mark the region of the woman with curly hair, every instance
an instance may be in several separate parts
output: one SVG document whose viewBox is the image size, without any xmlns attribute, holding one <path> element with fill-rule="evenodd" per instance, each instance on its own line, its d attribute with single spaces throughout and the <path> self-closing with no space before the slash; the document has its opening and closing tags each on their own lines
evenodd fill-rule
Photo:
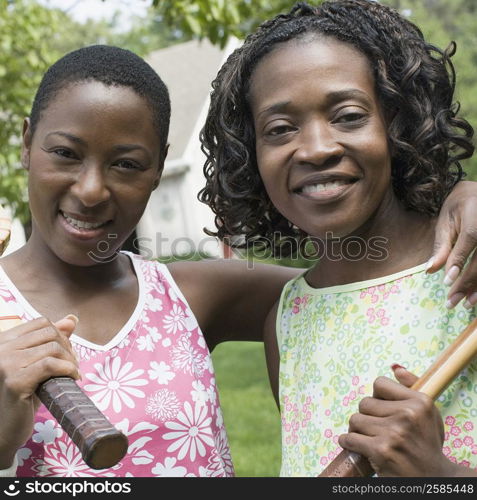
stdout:
<svg viewBox="0 0 477 500">
<path fill-rule="evenodd" d="M 472 126 L 458 115 L 458 105 L 453 102 L 455 75 L 451 59 L 456 45 L 452 44 L 444 51 L 426 42 L 419 28 L 391 8 L 365 0 L 338 0 L 315 7 L 300 2 L 289 12 L 264 23 L 230 57 L 214 81 L 209 113 L 201 138 L 208 158 L 205 170 L 208 179 L 202 197 L 217 213 L 217 235 L 245 246 L 256 242 L 278 253 L 284 248 L 297 252 L 306 236 L 317 257 L 313 267 L 287 284 L 267 320 L 265 330 L 267 361 L 272 388 L 282 415 L 282 475 L 315 476 L 337 455 L 341 446 L 367 456 L 379 475 L 469 475 L 477 464 L 473 446 L 477 439 L 477 363 L 458 378 L 436 403 L 447 423 L 445 430 L 436 406 L 428 397 L 409 389 L 416 377 L 403 367 L 420 374 L 475 316 L 472 298 L 457 306 L 464 294 L 451 295 L 446 303 L 445 285 L 452 283 L 458 270 L 428 274 L 437 214 L 446 196 L 463 174 L 459 161 L 472 156 Z M 394 373 L 398 382 L 386 377 Z"/>
</svg>

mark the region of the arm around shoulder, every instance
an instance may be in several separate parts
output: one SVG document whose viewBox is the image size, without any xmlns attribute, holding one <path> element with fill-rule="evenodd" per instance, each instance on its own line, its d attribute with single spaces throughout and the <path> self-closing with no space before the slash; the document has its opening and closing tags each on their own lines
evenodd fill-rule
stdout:
<svg viewBox="0 0 477 500">
<path fill-rule="evenodd" d="M 240 341 L 262 341 L 264 323 L 268 313 L 279 296 L 286 282 L 293 278 L 303 270 L 274 265 L 252 263 L 242 260 L 229 259 L 231 260 L 216 259 L 196 262 L 177 262 L 167 266 L 187 300 L 203 331 L 210 350 L 221 342 L 229 340 Z"/>
</svg>

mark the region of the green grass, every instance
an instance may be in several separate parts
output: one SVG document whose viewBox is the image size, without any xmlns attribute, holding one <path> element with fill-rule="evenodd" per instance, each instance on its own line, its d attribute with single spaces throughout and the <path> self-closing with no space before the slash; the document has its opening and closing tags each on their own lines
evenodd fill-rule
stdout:
<svg viewBox="0 0 477 500">
<path fill-rule="evenodd" d="M 236 475 L 240 477 L 276 477 L 279 473 L 281 456 L 280 427 L 279 413 L 272 395 L 268 380 L 263 347 L 263 343 L 247 342 L 228 342 L 218 346 L 212 354 L 221 403 L 230 444 Z"/>
</svg>

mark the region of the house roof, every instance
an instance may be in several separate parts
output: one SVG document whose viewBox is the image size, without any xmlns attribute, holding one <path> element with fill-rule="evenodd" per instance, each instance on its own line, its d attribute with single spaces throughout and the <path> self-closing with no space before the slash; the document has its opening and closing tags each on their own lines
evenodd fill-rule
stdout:
<svg viewBox="0 0 477 500">
<path fill-rule="evenodd" d="M 212 81 L 215 77 L 225 56 L 225 50 L 211 44 L 207 39 L 200 41 L 195 40 L 179 44 L 152 52 L 146 59 L 162 78 L 169 90 L 172 110 L 169 137 L 170 148 L 166 164 L 173 160 L 177 160 L 183 157 L 188 144 L 204 105 L 210 93 Z"/>
</svg>

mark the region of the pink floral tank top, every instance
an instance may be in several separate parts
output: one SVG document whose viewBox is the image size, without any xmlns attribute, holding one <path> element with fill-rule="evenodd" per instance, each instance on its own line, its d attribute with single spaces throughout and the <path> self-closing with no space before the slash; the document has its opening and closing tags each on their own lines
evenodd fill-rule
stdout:
<svg viewBox="0 0 477 500">
<path fill-rule="evenodd" d="M 71 342 L 80 359 L 81 380 L 79 385 L 111 422 L 128 437 L 129 447 L 123 459 L 114 468 L 93 470 L 84 462 L 78 449 L 44 406 L 37 412 L 33 435 L 17 453 L 18 467 L 17 476 L 72 477 L 100 476 L 105 477 L 173 476 L 188 477 L 215 477 L 234 476 L 234 471 L 222 415 L 210 353 L 195 317 L 164 264 L 144 260 L 139 256 L 127 253 L 132 260 L 139 283 L 139 300 L 131 317 L 118 334 L 105 346 L 95 345 L 73 334 Z M 0 293 L 24 319 L 32 319 L 39 316 L 0 268 Z"/>
</svg>

